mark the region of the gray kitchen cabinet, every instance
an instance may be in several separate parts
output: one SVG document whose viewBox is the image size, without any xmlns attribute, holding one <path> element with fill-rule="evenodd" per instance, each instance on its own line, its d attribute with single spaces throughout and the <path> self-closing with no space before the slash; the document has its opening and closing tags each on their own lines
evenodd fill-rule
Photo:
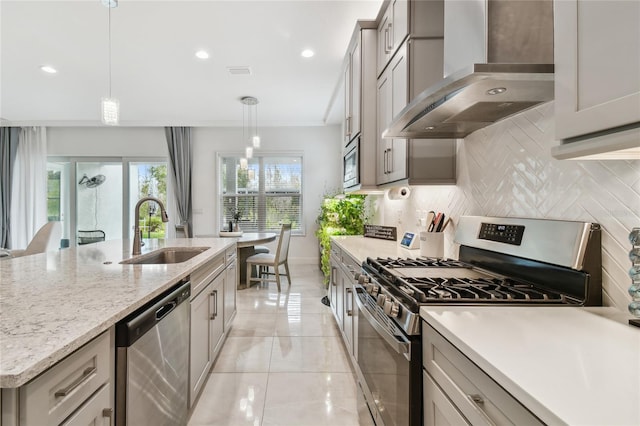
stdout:
<svg viewBox="0 0 640 426">
<path fill-rule="evenodd" d="M 347 351 L 351 357 L 356 357 L 357 333 L 357 320 L 355 316 L 353 287 L 354 273 L 360 269 L 359 263 L 339 248 L 336 244 L 331 243 L 331 266 L 330 297 L 336 301 L 330 305 L 343 339 Z"/>
<path fill-rule="evenodd" d="M 356 135 L 360 134 L 361 108 L 360 102 L 361 94 L 361 69 L 362 65 L 361 58 L 361 40 L 357 40 L 350 50 L 347 54 L 348 59 L 344 77 L 345 85 L 345 130 L 344 145 L 348 144 Z"/>
<path fill-rule="evenodd" d="M 442 78 L 442 55 L 443 43 L 442 39 L 419 39 L 409 38 L 397 51 L 378 80 L 377 91 L 378 101 L 377 108 L 378 140 L 377 138 L 376 185 L 382 185 L 400 182 L 408 184 L 453 184 L 456 180 L 456 139 L 413 139 L 383 138 L 382 133 L 405 106 L 419 93 Z"/>
<path fill-rule="evenodd" d="M 225 257 L 223 253 L 201 267 L 191 275 L 192 288 L 198 289 L 197 293 L 192 292 L 190 304 L 190 344 L 189 385 L 190 389 L 189 400 L 189 406 L 193 405 L 205 383 L 216 355 L 220 348 L 224 339 L 224 297 L 225 283 L 227 274 L 224 269 Z"/>
<path fill-rule="evenodd" d="M 357 351 L 357 318 L 355 315 L 357 311 L 354 307 L 355 302 L 354 297 L 355 297 L 353 285 L 355 272 L 359 271 L 360 267 L 359 263 L 344 251 L 341 251 L 340 275 L 342 280 L 343 302 L 343 310 L 342 314 L 343 322 L 341 328 L 344 342 L 347 348 L 347 351 L 351 357 L 356 357 Z"/>
<path fill-rule="evenodd" d="M 351 191 L 375 189 L 376 110 L 376 95 L 375 91 L 376 79 L 376 21 L 357 21 L 344 61 L 344 76 L 343 80 L 345 115 L 343 123 L 344 136 L 343 141 L 343 149 L 351 140 L 358 139 L 358 156 L 359 184 L 353 187 L 345 188 L 345 191 Z"/>
<path fill-rule="evenodd" d="M 554 2 L 555 34 L 555 121 L 556 138 L 562 143 L 552 148 L 552 155 L 561 159 L 608 153 L 612 158 L 640 158 L 640 2 L 621 0 L 565 0 Z M 612 152 L 619 152 L 617 157 Z"/>
<path fill-rule="evenodd" d="M 224 292 L 224 332 L 227 333 L 231 326 L 232 322 L 235 317 L 237 308 L 236 309 L 237 291 L 237 267 L 236 248 L 226 250 L 226 262 Z"/>
<path fill-rule="evenodd" d="M 400 180 L 407 177 L 407 139 L 386 139 L 381 137 L 382 132 L 386 129 L 393 119 L 406 105 L 408 101 L 407 60 L 407 54 L 406 43 L 396 54 L 387 68 L 378 79 L 378 121 L 378 138 L 376 184 L 383 184 Z"/>
<path fill-rule="evenodd" d="M 341 250 L 333 244 L 331 244 L 331 253 L 330 257 L 331 271 L 330 281 L 329 285 L 331 307 L 333 313 L 338 325 L 342 329 L 344 305 L 344 294 L 340 263 Z"/>
<path fill-rule="evenodd" d="M 84 426 L 89 425 L 112 424 L 113 413 L 113 409 L 104 407 L 109 407 L 110 397 L 112 390 L 109 384 L 103 386 L 100 390 L 93 395 L 74 413 L 59 426 Z"/>
<path fill-rule="evenodd" d="M 113 327 L 85 345 L 31 381 L 17 389 L 2 389 L 2 426 L 32 426 L 89 424 L 95 420 L 109 424 L 113 415 L 114 403 L 113 388 L 115 369 L 115 345 Z"/>
<path fill-rule="evenodd" d="M 210 343 L 211 299 L 211 283 L 191 300 L 190 307 L 190 382 L 190 394 L 189 398 L 191 407 L 192 406 L 205 382 L 209 371 L 213 362 L 213 355 L 209 349 Z"/>
<path fill-rule="evenodd" d="M 210 349 L 214 359 L 221 348 L 224 338 L 224 294 L 226 277 L 225 274 L 221 274 L 212 282 L 211 291 L 212 298 L 210 322 L 210 343 Z"/>
<path fill-rule="evenodd" d="M 444 0 L 438 0 L 389 0 L 384 2 L 381 11 L 382 15 L 378 21 L 377 32 L 377 76 L 380 76 L 396 52 L 402 45 L 408 36 L 414 38 L 423 38 L 442 37 L 443 31 L 443 20 Z"/>
<path fill-rule="evenodd" d="M 423 371 L 423 422 L 424 426 L 461 426 L 470 424 L 434 381 L 430 375 Z"/>
<path fill-rule="evenodd" d="M 499 425 L 542 425 L 543 423 L 475 364 L 427 323 L 422 322 L 424 400 L 423 407 L 424 426 L 444 424 Z"/>
</svg>

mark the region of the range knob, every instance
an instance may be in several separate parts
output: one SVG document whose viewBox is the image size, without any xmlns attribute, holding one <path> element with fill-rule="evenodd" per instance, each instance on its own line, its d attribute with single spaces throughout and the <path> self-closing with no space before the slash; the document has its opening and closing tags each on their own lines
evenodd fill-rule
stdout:
<svg viewBox="0 0 640 426">
<path fill-rule="evenodd" d="M 364 274 L 360 274 L 358 278 L 357 279 L 359 284 L 365 284 L 370 282 L 370 278 L 368 276 Z"/>
<path fill-rule="evenodd" d="M 385 301 L 383 305 L 383 309 L 386 315 L 390 316 L 392 306 L 393 304 L 392 300 L 389 299 Z"/>
<path fill-rule="evenodd" d="M 386 315 L 390 317 L 394 318 L 398 317 L 400 309 L 399 303 L 395 302 L 390 301 L 392 300 L 388 300 L 386 301 L 385 301 L 383 309 Z"/>
<path fill-rule="evenodd" d="M 383 294 L 379 294 L 377 297 L 377 304 L 382 307 L 384 307 L 385 301 L 387 300 L 387 296 Z"/>
<path fill-rule="evenodd" d="M 393 318 L 397 318 L 399 315 L 400 311 L 400 307 L 399 303 L 395 302 L 392 304 L 391 311 L 389 314 L 389 316 Z"/>
<path fill-rule="evenodd" d="M 359 281 L 359 279 L 362 274 L 360 272 L 356 272 L 354 275 L 354 279 L 357 281 Z"/>
<path fill-rule="evenodd" d="M 379 292 L 380 289 L 378 285 L 373 284 L 372 286 L 371 284 L 371 289 L 370 294 L 374 296 L 377 296 Z"/>
</svg>

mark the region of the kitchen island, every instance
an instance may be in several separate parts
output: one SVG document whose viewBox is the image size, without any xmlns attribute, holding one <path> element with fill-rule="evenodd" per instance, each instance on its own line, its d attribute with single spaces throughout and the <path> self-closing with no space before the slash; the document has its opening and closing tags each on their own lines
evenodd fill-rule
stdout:
<svg viewBox="0 0 640 426">
<path fill-rule="evenodd" d="M 165 247 L 207 247 L 206 251 L 184 262 L 172 264 L 150 264 L 142 265 L 122 264 L 118 262 L 131 257 L 131 241 L 119 240 L 103 242 L 46 253 L 0 261 L 0 388 L 17 388 L 26 383 L 110 328 L 117 322 L 169 288 L 204 264 L 235 245 L 235 239 L 203 238 L 199 239 L 175 239 L 147 241 L 142 254 Z"/>
</svg>

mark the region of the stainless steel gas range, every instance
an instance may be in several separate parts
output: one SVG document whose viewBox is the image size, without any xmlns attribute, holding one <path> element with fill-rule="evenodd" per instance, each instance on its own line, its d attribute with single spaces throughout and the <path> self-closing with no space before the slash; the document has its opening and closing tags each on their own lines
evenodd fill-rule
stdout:
<svg viewBox="0 0 640 426">
<path fill-rule="evenodd" d="M 458 260 L 427 258 L 368 258 L 354 277 L 354 294 L 357 322 L 357 355 L 358 373 L 366 400 L 377 425 L 422 425 L 421 344 L 419 310 L 421 306 L 450 304 L 454 305 L 531 306 L 597 306 L 602 304 L 600 225 L 593 223 L 551 220 L 466 216 L 460 218 L 456 231 L 455 242 L 460 244 Z"/>
</svg>

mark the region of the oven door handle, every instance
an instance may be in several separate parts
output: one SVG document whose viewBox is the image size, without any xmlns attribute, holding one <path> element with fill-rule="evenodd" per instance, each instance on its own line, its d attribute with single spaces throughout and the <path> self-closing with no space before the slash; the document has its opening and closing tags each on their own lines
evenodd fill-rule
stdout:
<svg viewBox="0 0 640 426">
<path fill-rule="evenodd" d="M 376 331 L 398 354 L 402 354 L 406 359 L 410 361 L 410 342 L 403 336 L 396 336 L 389 333 L 375 318 L 361 301 L 359 296 L 356 291 L 355 299 L 359 309 L 359 314 L 363 315 L 367 321 Z"/>
</svg>

